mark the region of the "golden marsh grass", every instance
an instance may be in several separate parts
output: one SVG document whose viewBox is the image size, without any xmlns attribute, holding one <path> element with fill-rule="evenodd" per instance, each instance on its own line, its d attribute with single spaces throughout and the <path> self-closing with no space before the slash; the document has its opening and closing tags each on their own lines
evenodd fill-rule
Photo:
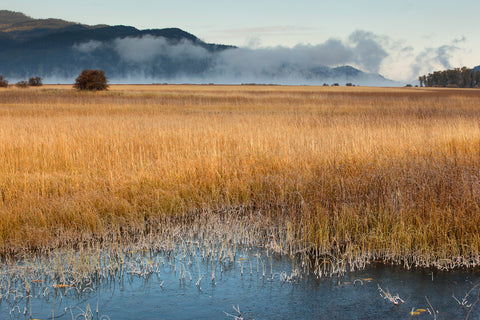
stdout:
<svg viewBox="0 0 480 320">
<path fill-rule="evenodd" d="M 462 90 L 411 88 L 362 88 L 247 86 L 112 86 L 108 92 L 88 93 L 73 91 L 70 86 L 47 86 L 27 89 L 9 88 L 0 91 L 0 245 L 3 253 L 74 245 L 80 242 L 112 242 L 169 229 L 172 224 L 185 225 L 195 220 L 200 213 L 228 215 L 246 219 L 258 227 L 258 235 L 280 246 L 303 250 L 313 257 L 333 256 L 348 259 L 362 258 L 438 267 L 479 266 L 480 251 L 480 90 Z"/>
</svg>

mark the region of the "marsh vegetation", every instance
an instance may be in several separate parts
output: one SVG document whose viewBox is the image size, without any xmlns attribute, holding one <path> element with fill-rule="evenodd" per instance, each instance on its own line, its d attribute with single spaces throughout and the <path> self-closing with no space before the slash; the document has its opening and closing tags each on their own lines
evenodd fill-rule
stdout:
<svg viewBox="0 0 480 320">
<path fill-rule="evenodd" d="M 11 88 L 0 91 L 0 248 L 4 257 L 34 252 L 47 253 L 56 248 L 108 247 L 126 245 L 182 229 L 224 231 L 218 230 L 236 224 L 249 242 L 282 253 L 304 255 L 318 275 L 324 274 L 322 268 L 329 260 L 342 270 L 362 268 L 374 261 L 413 267 L 432 267 L 445 270 L 478 267 L 480 260 L 480 92 L 476 90 L 406 88 L 223 86 L 112 86 L 108 92 L 77 92 L 66 86 L 45 86 L 28 90 Z"/>
</svg>

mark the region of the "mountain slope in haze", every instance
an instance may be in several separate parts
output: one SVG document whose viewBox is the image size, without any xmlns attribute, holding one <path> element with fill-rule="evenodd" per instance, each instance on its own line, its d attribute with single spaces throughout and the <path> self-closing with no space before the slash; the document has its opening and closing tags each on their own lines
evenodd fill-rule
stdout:
<svg viewBox="0 0 480 320">
<path fill-rule="evenodd" d="M 0 73 L 13 81 L 26 79 L 31 76 L 41 76 L 48 82 L 71 82 L 84 69 L 103 69 L 113 82 L 180 82 L 251 83 L 304 84 L 320 84 L 324 82 L 351 82 L 359 84 L 388 83 L 388 80 L 377 74 L 368 74 L 349 66 L 340 66 L 335 68 L 309 63 L 290 61 L 271 61 L 270 57 L 258 58 L 253 50 L 238 50 L 233 46 L 206 43 L 192 34 L 176 28 L 141 30 L 128 26 L 86 25 L 58 19 L 35 19 L 20 13 L 0 10 Z"/>
<path fill-rule="evenodd" d="M 225 45 L 207 44 L 193 35 L 177 28 L 142 30 L 127 26 L 107 26 L 103 25 L 91 26 L 73 23 L 58 19 L 33 19 L 22 14 L 3 10 L 0 14 L 0 72 L 9 77 L 24 78 L 32 74 L 38 74 L 46 78 L 54 76 L 62 78 L 70 78 L 85 68 L 97 68 L 104 69 L 110 76 L 117 77 L 126 76 L 131 65 L 119 51 L 126 47 L 120 43 L 122 39 L 160 39 L 163 45 L 153 49 L 160 49 L 181 44 L 189 44 L 192 48 L 197 47 L 211 53 L 234 47 Z M 155 68 L 149 72 L 149 76 L 171 77 L 180 72 L 188 74 L 187 66 L 198 71 L 199 65 L 195 66 L 195 61 L 175 66 L 159 52 L 157 64 L 163 65 L 162 70 Z M 82 51 L 82 45 L 91 43 L 102 44 L 102 49 L 91 52 Z M 141 51 L 146 48 L 136 48 Z"/>
</svg>

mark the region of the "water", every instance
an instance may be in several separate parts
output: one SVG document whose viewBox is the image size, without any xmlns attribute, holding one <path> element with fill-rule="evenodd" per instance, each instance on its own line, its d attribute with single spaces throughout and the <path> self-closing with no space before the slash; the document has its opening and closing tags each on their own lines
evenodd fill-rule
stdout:
<svg viewBox="0 0 480 320">
<path fill-rule="evenodd" d="M 2 276 L 0 319 L 127 319 L 232 319 L 237 318 L 251 319 L 434 319 L 433 310 L 437 311 L 436 319 L 465 319 L 470 310 L 469 319 L 480 319 L 480 304 L 474 305 L 479 293 L 480 273 L 472 272 L 455 272 L 409 271 L 400 268 L 375 264 L 362 271 L 352 272 L 345 275 L 319 279 L 302 267 L 301 261 L 287 257 L 280 257 L 261 250 L 241 250 L 222 256 L 203 256 L 198 250 L 194 252 L 133 252 L 126 255 L 120 269 L 99 274 L 87 280 L 83 279 L 81 285 L 68 285 L 68 272 L 63 285 L 59 278 L 53 279 L 46 276 L 36 280 L 21 280 L 25 270 L 18 266 L 18 276 Z M 389 292 L 393 298 L 398 295 L 398 305 L 384 298 Z M 26 291 L 26 282 L 30 283 L 30 298 Z M 462 299 L 473 288 L 469 295 L 462 306 Z"/>
</svg>

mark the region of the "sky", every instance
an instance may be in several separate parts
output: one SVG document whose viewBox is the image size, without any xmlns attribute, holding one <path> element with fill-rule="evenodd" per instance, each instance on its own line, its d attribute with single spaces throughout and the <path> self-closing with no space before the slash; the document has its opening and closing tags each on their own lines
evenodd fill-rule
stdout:
<svg viewBox="0 0 480 320">
<path fill-rule="evenodd" d="M 480 65 L 480 34 L 478 24 L 480 16 L 480 1 L 464 0 L 400 0 L 356 0 L 241 0 L 134 0 L 88 0 L 78 1 L 56 0 L 1 0 L 0 9 L 22 12 L 34 18 L 57 18 L 87 24 L 129 25 L 141 29 L 178 27 L 210 43 L 228 44 L 252 49 L 293 48 L 324 45 L 336 41 L 353 50 L 362 50 L 363 62 L 368 59 L 369 51 L 362 44 L 367 40 L 379 46 L 375 50 L 384 52 L 374 63 L 353 65 L 365 71 L 378 72 L 388 78 L 399 81 L 409 81 L 429 72 L 463 66 L 472 67 Z M 358 41 L 361 34 L 363 42 Z"/>
</svg>

